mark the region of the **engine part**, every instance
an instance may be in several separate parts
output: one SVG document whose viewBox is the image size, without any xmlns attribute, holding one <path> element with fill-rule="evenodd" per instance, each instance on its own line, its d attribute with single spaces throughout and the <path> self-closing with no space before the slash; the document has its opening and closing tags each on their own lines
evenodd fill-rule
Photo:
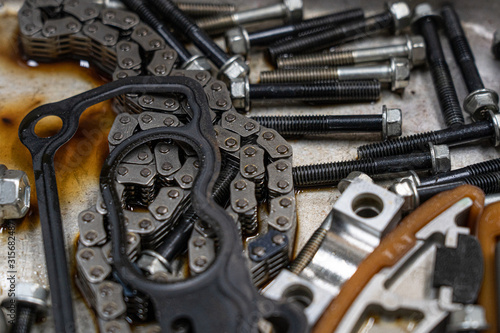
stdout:
<svg viewBox="0 0 500 333">
<path fill-rule="evenodd" d="M 7 219 L 20 219 L 26 215 L 30 206 L 30 196 L 31 190 L 28 178 L 25 172 L 20 170 L 8 170 L 6 166 L 0 164 L 0 221 Z"/>
</svg>

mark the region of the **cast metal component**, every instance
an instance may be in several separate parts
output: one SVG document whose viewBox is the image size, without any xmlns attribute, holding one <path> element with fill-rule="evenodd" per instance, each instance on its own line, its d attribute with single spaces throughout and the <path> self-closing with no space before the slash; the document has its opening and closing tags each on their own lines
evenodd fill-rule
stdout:
<svg viewBox="0 0 500 333">
<path fill-rule="evenodd" d="M 425 63 L 426 57 L 425 42 L 421 36 L 410 36 L 406 35 L 406 43 L 400 44 L 389 44 L 377 47 L 361 48 L 311 54 L 301 55 L 296 55 L 292 57 L 279 57 L 276 62 L 278 68 L 287 69 L 307 67 L 334 66 L 343 66 L 364 63 L 386 61 L 392 58 L 408 58 L 411 66 L 418 66 Z"/>
<path fill-rule="evenodd" d="M 30 197 L 31 189 L 28 178 L 25 172 L 20 170 L 8 170 L 5 165 L 0 164 L 0 221 L 7 219 L 20 219 L 26 215 L 30 207 Z"/>
<path fill-rule="evenodd" d="M 411 324 L 408 328 L 413 332 L 429 332 L 441 325 L 450 313 L 461 309 L 462 305 L 452 302 L 452 295 L 458 290 L 445 286 L 433 286 L 434 270 L 437 266 L 436 255 L 439 248 L 452 250 L 457 247 L 461 237 L 466 237 L 478 244 L 477 240 L 469 235 L 469 229 L 463 227 L 473 202 L 468 198 L 463 198 L 416 233 L 417 241 L 410 251 L 405 254 L 394 266 L 383 269 L 373 277 L 361 292 L 342 319 L 335 332 L 360 332 L 360 327 L 371 318 L 377 317 L 383 319 L 373 324 L 373 329 L 382 329 L 385 320 L 394 321 L 396 317 Z M 478 272 L 474 269 L 469 271 L 463 267 L 461 273 L 475 280 L 470 287 L 479 290 L 481 277 L 474 277 Z M 478 255 L 480 260 L 478 265 L 482 265 L 482 257 L 480 251 L 473 254 L 476 261 Z"/>
</svg>

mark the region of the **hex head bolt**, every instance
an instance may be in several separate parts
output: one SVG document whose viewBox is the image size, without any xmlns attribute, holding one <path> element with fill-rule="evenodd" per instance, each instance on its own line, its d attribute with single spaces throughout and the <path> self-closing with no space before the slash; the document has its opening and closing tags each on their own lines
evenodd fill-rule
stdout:
<svg viewBox="0 0 500 333">
<path fill-rule="evenodd" d="M 48 295 L 48 290 L 37 284 L 33 283 L 18 283 L 16 286 L 16 295 L 14 299 L 16 306 L 16 316 L 15 321 L 11 329 L 11 333 L 29 333 L 33 324 L 38 316 L 43 316 L 46 314 L 48 307 L 47 303 Z M 8 308 L 10 304 L 11 298 L 7 298 L 2 302 L 2 306 Z"/>
<path fill-rule="evenodd" d="M 219 15 L 198 20 L 197 21 L 198 26 L 208 32 L 213 33 L 217 33 L 222 32 L 232 27 L 255 23 L 277 19 L 284 19 L 286 23 L 295 23 L 302 20 L 302 15 L 303 5 L 302 0 L 284 0 L 280 3 L 271 5 L 232 13 L 231 14 Z"/>
<path fill-rule="evenodd" d="M 364 11 L 358 8 L 348 10 L 336 13 L 305 20 L 298 23 L 285 25 L 249 33 L 242 27 L 236 27 L 227 31 L 225 35 L 226 45 L 229 52 L 233 54 L 239 54 L 246 55 L 251 47 L 258 46 L 265 46 L 284 38 L 297 36 L 301 33 L 309 33 L 312 31 L 317 32 L 329 29 L 338 25 L 348 22 L 359 21 L 364 18 Z"/>
<path fill-rule="evenodd" d="M 489 110 L 498 112 L 498 106 L 499 96 L 495 91 L 485 88 L 476 64 L 474 56 L 457 14 L 451 3 L 443 6 L 441 13 L 444 21 L 444 26 L 446 34 L 449 40 L 454 57 L 459 67 L 468 90 L 469 94 L 464 101 L 464 109 L 477 120 L 485 119 L 485 113 Z"/>
<path fill-rule="evenodd" d="M 183 63 L 182 67 L 188 67 L 195 62 L 198 64 L 200 69 L 210 70 L 210 65 L 203 57 L 197 56 L 193 56 L 184 46 L 169 30 L 145 4 L 142 0 L 124 0 L 123 3 L 129 8 L 139 15 L 142 21 L 146 23 L 158 33 L 172 49 L 176 51 L 179 57 Z"/>
<path fill-rule="evenodd" d="M 412 66 L 417 66 L 425 63 L 426 57 L 425 42 L 421 36 L 406 36 L 406 42 L 402 44 L 387 44 L 379 47 L 371 48 L 360 48 L 348 50 L 343 50 L 325 53 L 325 52 L 316 53 L 312 54 L 296 55 L 292 57 L 279 57 L 276 64 L 278 68 L 287 69 L 310 67 L 333 66 L 341 66 L 352 65 L 370 62 L 386 61 L 393 57 L 402 58 L 407 58 Z"/>
<path fill-rule="evenodd" d="M 434 12 L 428 3 L 423 3 L 416 6 L 412 25 L 414 30 L 423 36 L 427 47 L 427 61 L 430 68 L 431 74 L 441 109 L 445 122 L 448 127 L 455 125 L 464 124 L 464 119 L 462 111 L 448 65 L 445 58 L 438 32 L 439 25 L 441 17 Z"/>
<path fill-rule="evenodd" d="M 273 71 L 265 71 L 260 73 L 260 83 L 294 83 L 335 80 L 357 80 L 376 79 L 382 82 L 391 84 L 391 90 L 395 91 L 403 89 L 409 84 L 410 73 L 411 67 L 408 59 L 400 58 L 391 58 L 390 63 L 386 64 L 359 67 L 357 66 L 351 66 L 328 68 L 311 68 L 289 69 L 281 69 Z"/>
<path fill-rule="evenodd" d="M 232 4 L 226 3 L 219 3 L 189 2 L 182 2 L 174 1 L 178 8 L 188 15 L 194 17 L 202 17 L 213 16 L 232 13 L 236 11 L 236 7 Z"/>
<path fill-rule="evenodd" d="M 387 29 L 391 29 L 396 32 L 404 28 L 409 24 L 411 11 L 406 2 L 396 2 L 388 6 L 388 10 L 386 12 L 369 17 L 359 22 L 353 22 L 344 24 L 338 27 L 334 28 L 314 34 L 296 38 L 291 40 L 280 42 L 270 46 L 268 49 L 269 56 L 274 61 L 279 55 L 307 52 L 325 48 L 332 45 L 337 44 L 349 38 L 368 34 Z"/>
<path fill-rule="evenodd" d="M 231 82 L 230 89 L 231 95 L 235 108 L 240 109 L 249 110 L 251 100 L 267 100 L 306 101 L 330 103 L 365 102 L 376 101 L 380 96 L 381 87 L 379 81 L 375 80 L 343 81 L 334 81 L 305 84 L 249 84 L 248 78 L 234 80 Z"/>
<path fill-rule="evenodd" d="M 447 156 L 442 157 L 442 153 L 436 154 L 436 151 L 448 150 L 446 146 L 437 146 L 431 145 L 430 152 L 418 152 L 413 154 L 356 160 L 299 166 L 293 168 L 294 187 L 327 186 L 335 185 L 354 171 L 360 171 L 370 176 L 380 174 L 394 173 L 411 170 L 431 170 L 436 173 L 449 171 L 450 165 L 449 150 Z"/>
<path fill-rule="evenodd" d="M 338 133 L 371 133 L 376 132 L 381 133 L 383 139 L 401 135 L 402 117 L 400 109 L 388 109 L 384 106 L 382 114 L 378 115 L 344 115 L 340 116 L 324 115 L 296 116 L 262 116 L 250 117 L 265 127 L 274 129 L 281 135 L 285 137 L 293 137 L 305 135 L 320 135 Z"/>
<path fill-rule="evenodd" d="M 243 59 L 239 56 L 230 57 L 199 27 L 188 17 L 170 0 L 148 0 L 163 16 L 168 18 L 174 28 L 179 32 L 185 34 L 194 44 L 200 50 L 220 69 L 218 76 L 222 79 L 229 81 L 235 78 L 247 76 L 249 68 Z"/>
</svg>

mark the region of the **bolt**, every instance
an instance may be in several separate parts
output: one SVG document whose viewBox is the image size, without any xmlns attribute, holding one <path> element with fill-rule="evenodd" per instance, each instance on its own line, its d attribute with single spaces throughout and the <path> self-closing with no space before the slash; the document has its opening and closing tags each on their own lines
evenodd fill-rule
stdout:
<svg viewBox="0 0 500 333">
<path fill-rule="evenodd" d="M 393 2 L 385 12 L 354 22 L 348 22 L 334 28 L 308 35 L 277 43 L 268 48 L 268 53 L 274 61 L 279 55 L 313 51 L 319 49 L 326 48 L 330 46 L 358 36 L 365 36 L 374 32 L 389 29 L 397 32 L 404 28 L 409 24 L 411 12 L 409 6 L 404 2 Z"/>
<path fill-rule="evenodd" d="M 423 150 L 430 143 L 437 145 L 443 144 L 455 146 L 484 139 L 491 139 L 496 147 L 500 144 L 500 125 L 499 116 L 490 112 L 490 119 L 436 131 L 427 132 L 394 139 L 382 142 L 365 145 L 358 147 L 358 158 L 362 159 L 370 157 L 377 157 L 406 154 L 419 150 Z"/>
<path fill-rule="evenodd" d="M 259 100 L 278 99 L 284 102 L 295 101 L 315 101 L 335 103 L 358 102 L 372 102 L 379 99 L 381 90 L 379 81 L 375 80 L 339 81 L 334 81 L 318 83 L 296 84 L 249 84 L 247 77 L 233 80 L 230 85 L 230 91 L 234 106 L 239 109 L 249 110 L 250 106 L 250 100 Z"/>
<path fill-rule="evenodd" d="M 441 149 L 441 146 L 433 146 L 426 152 L 416 152 L 411 154 L 381 157 L 377 158 L 369 158 L 358 160 L 344 161 L 321 164 L 308 165 L 293 167 L 293 181 L 295 187 L 324 186 L 335 185 L 354 171 L 359 171 L 371 176 L 379 174 L 395 173 L 403 171 L 414 170 L 431 170 L 435 173 L 449 171 L 449 150 L 447 156 L 443 156 L 444 152 L 436 154 L 436 147 Z"/>
<path fill-rule="evenodd" d="M 445 30 L 453 52 L 454 57 L 460 69 L 469 93 L 464 102 L 464 109 L 476 119 L 485 119 L 485 111 L 490 110 L 498 113 L 498 94 L 494 91 L 485 89 L 484 85 L 475 62 L 474 54 L 471 49 L 467 38 L 460 22 L 460 18 L 451 4 L 447 4 L 443 6 L 441 13 L 443 17 Z"/>
<path fill-rule="evenodd" d="M 202 17 L 213 16 L 235 12 L 236 8 L 233 4 L 219 3 L 185 2 L 180 2 L 174 1 L 178 8 L 188 15 L 192 17 Z"/>
<path fill-rule="evenodd" d="M 438 31 L 440 21 L 441 17 L 434 13 L 430 5 L 425 2 L 416 6 L 412 25 L 414 29 L 423 36 L 426 44 L 427 61 L 430 68 L 431 74 L 442 112 L 445 122 L 448 127 L 460 124 L 464 124 L 464 119 L 461 108 L 447 62 L 444 55 Z"/>
<path fill-rule="evenodd" d="M 292 57 L 279 57 L 277 60 L 277 67 L 289 69 L 294 68 L 312 67 L 333 66 L 342 66 L 381 61 L 386 61 L 392 58 L 407 58 L 412 66 L 416 66 L 425 63 L 426 58 L 425 43 L 421 36 L 406 36 L 406 42 L 402 44 L 389 44 L 378 47 L 343 50 L 325 53 L 325 52 L 301 55 L 296 55 Z"/>
<path fill-rule="evenodd" d="M 233 27 L 276 19 L 284 19 L 286 23 L 294 23 L 300 21 L 302 18 L 302 0 L 286 0 L 281 3 L 271 5 L 228 14 L 204 18 L 196 21 L 199 27 L 210 33 L 219 33 Z"/>
<path fill-rule="evenodd" d="M 282 39 L 292 37 L 296 37 L 300 34 L 302 35 L 329 29 L 343 23 L 362 20 L 364 17 L 364 12 L 361 8 L 356 8 L 345 11 L 301 21 L 302 22 L 272 28 L 249 33 L 242 27 L 237 27 L 226 32 L 225 37 L 226 41 L 226 45 L 230 53 L 235 54 L 240 54 L 244 55 L 248 53 L 251 46 L 265 46 Z"/>
<path fill-rule="evenodd" d="M 496 30 L 498 31 L 495 31 L 494 36 L 492 42 L 492 46 L 491 50 L 494 55 L 497 59 L 500 59 L 500 30 Z"/>
<path fill-rule="evenodd" d="M 377 79 L 381 82 L 387 83 L 391 83 L 391 90 L 396 91 L 404 88 L 408 85 L 410 76 L 410 63 L 408 59 L 400 58 L 391 58 L 390 64 L 385 64 L 359 67 L 351 66 L 346 66 L 331 68 L 313 68 L 291 69 L 281 69 L 273 71 L 265 71 L 260 73 L 260 83 L 297 83 L 339 80 L 343 81 L 348 80 L 356 80 Z"/>
</svg>

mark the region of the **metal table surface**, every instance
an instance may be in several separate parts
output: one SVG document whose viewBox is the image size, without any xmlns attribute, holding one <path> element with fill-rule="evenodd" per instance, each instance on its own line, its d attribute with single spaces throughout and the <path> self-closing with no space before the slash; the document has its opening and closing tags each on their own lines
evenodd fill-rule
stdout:
<svg viewBox="0 0 500 333">
<path fill-rule="evenodd" d="M 9 169 L 22 169 L 28 173 L 31 183 L 34 183 L 29 153 L 17 138 L 17 128 L 24 115 L 36 106 L 65 98 L 89 89 L 104 82 L 91 70 L 81 67 L 77 63 L 41 64 L 22 62 L 17 53 L 16 31 L 17 27 L 16 11 L 20 5 L 19 1 L 4 2 L 0 1 L 0 163 L 6 164 Z M 95 203 L 100 166 L 107 154 L 107 133 L 114 117 L 108 103 L 104 103 L 86 111 L 80 125 L 80 129 L 74 139 L 56 154 L 59 192 L 64 222 L 68 257 L 73 258 L 76 238 L 78 234 L 77 216 L 80 211 Z M 403 109 L 403 135 L 443 128 L 444 124 L 429 72 L 424 67 L 413 69 L 410 84 L 402 96 L 385 90 L 378 102 L 370 104 L 356 104 L 329 106 L 311 106 L 300 104 L 290 106 L 257 104 L 252 107 L 251 115 L 272 114 L 379 114 L 384 104 Z M 490 51 L 493 32 L 500 27 L 500 1 L 477 0 L 473 1 L 458 0 L 453 2 L 461 17 L 486 87 L 500 91 L 500 61 L 495 61 Z M 17 281 L 30 281 L 48 285 L 40 228 L 38 221 L 35 197 L 33 188 L 29 215 L 16 228 Z M 294 164 L 298 165 L 356 158 L 356 147 L 379 137 L 362 135 L 344 135 L 291 141 L 294 151 Z M 297 209 L 299 224 L 296 252 L 300 248 L 327 215 L 339 194 L 335 187 L 302 191 L 297 192 Z M 305 0 L 305 17 L 315 16 L 325 13 L 360 6 L 370 13 L 383 10 L 383 1 L 355 0 L 351 1 Z M 456 168 L 499 156 L 496 149 L 485 142 L 481 144 L 452 149 L 452 167 Z M 75 288 L 74 301 L 79 333 L 95 331 L 94 318 Z M 6 297 L 8 289 L 6 266 L 7 262 L 7 231 L 2 227 L 0 234 L 0 298 Z M 466 90 L 459 71 L 450 52 L 447 41 L 442 39 L 460 99 L 466 97 Z M 251 82 L 258 82 L 258 72 L 272 68 L 260 52 L 250 53 L 251 75 Z M 259 6 L 275 2 L 271 0 L 258 0 L 250 2 L 238 0 L 233 2 L 242 8 Z M 377 45 L 388 36 L 353 41 L 350 45 Z M 34 332 L 54 332 L 53 326 L 49 320 L 36 326 Z M 430 1 L 433 5 L 438 6 L 439 1 Z M 409 1 L 412 7 L 419 2 Z"/>
</svg>

